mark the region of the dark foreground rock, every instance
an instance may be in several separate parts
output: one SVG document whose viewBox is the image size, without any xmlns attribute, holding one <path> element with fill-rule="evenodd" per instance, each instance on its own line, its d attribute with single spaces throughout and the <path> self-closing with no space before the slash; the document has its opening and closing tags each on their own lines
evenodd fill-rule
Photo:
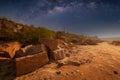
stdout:
<svg viewBox="0 0 120 80">
<path fill-rule="evenodd" d="M 16 76 L 15 77 L 16 72 L 15 67 L 15 61 L 9 58 L 4 58 L 0 57 L 0 80 L 13 80 Z"/>
<path fill-rule="evenodd" d="M 17 76 L 25 74 L 33 71 L 48 63 L 49 61 L 47 54 L 48 53 L 38 53 L 40 54 L 29 55 L 24 57 L 16 58 L 16 74 Z"/>
</svg>

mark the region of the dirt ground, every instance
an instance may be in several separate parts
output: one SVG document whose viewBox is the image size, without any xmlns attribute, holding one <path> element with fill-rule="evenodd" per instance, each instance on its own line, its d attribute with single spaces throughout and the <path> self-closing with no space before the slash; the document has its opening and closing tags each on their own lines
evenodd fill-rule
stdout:
<svg viewBox="0 0 120 80">
<path fill-rule="evenodd" d="M 62 60 L 48 64 L 31 73 L 24 75 L 21 76 L 16 78 L 15 80 L 120 80 L 120 46 L 116 46 L 106 43 L 108 42 L 104 42 L 97 45 L 89 45 L 85 46 L 77 45 L 77 46 L 72 48 L 73 53 L 70 53 L 70 57 L 68 57 Z"/>
</svg>

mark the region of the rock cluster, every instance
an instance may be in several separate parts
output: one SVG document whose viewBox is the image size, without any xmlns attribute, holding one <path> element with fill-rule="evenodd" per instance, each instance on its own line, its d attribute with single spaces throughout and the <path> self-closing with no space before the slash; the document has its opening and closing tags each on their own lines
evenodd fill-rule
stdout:
<svg viewBox="0 0 120 80">
<path fill-rule="evenodd" d="M 20 43 L 16 42 L 9 42 L 11 43 L 7 43 L 0 45 L 0 72 L 3 72 L 1 73 L 0 74 L 0 80 L 8 80 L 8 77 L 13 77 L 17 76 L 31 72 L 44 65 L 48 63 L 49 61 L 47 53 L 47 49 L 45 45 L 44 44 L 38 45 L 29 45 L 23 48 L 22 49 Z M 10 75 L 12 74 L 13 71 L 14 73 L 14 75 Z M 9 79 L 12 80 L 14 79 Z"/>
<path fill-rule="evenodd" d="M 12 63 L 10 64 L 15 66 L 14 67 L 15 67 L 13 71 L 14 71 L 17 76 L 31 72 L 46 64 L 51 60 L 49 59 L 54 59 L 52 60 L 57 61 L 63 59 L 67 57 L 70 57 L 70 54 L 73 52 L 69 49 L 73 46 L 71 46 L 64 42 L 59 40 L 52 41 L 48 40 L 49 41 L 45 40 L 42 42 L 41 40 L 41 44 L 35 45 L 28 45 L 24 47 L 21 47 L 21 44 L 17 42 L 12 42 L 1 45 L 0 46 L 0 57 L 8 58 L 9 59 L 14 61 L 16 63 Z M 74 62 L 68 62 L 71 64 L 75 65 L 79 65 L 78 63 Z M 57 67 L 62 66 L 63 64 L 59 62 Z M 56 72 L 57 75 L 61 74 L 60 72 Z M 2 66 L 7 66 L 3 64 Z M 12 68 L 12 66 L 10 66 L 10 69 Z M 9 71 L 11 72 L 12 71 L 7 69 Z M 7 73 L 10 74 L 9 72 Z M 50 57 L 51 56 L 53 57 Z"/>
</svg>

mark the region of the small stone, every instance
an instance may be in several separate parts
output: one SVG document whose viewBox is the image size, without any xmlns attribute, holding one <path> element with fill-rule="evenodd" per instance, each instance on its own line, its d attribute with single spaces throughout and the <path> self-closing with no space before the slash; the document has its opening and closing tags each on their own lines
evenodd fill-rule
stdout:
<svg viewBox="0 0 120 80">
<path fill-rule="evenodd" d="M 75 72 L 71 72 L 71 74 L 75 74 Z"/>
<path fill-rule="evenodd" d="M 66 57 L 70 57 L 70 54 L 66 54 Z"/>
<path fill-rule="evenodd" d="M 76 66 L 80 66 L 80 62 L 74 61 L 68 61 L 68 64 Z"/>
<path fill-rule="evenodd" d="M 44 80 L 49 80 L 46 78 L 44 78 Z"/>
<path fill-rule="evenodd" d="M 59 75 L 61 74 L 61 71 L 57 71 L 56 74 Z"/>
<path fill-rule="evenodd" d="M 116 76 L 118 73 L 117 71 L 113 71 L 113 72 Z"/>
<path fill-rule="evenodd" d="M 65 64 L 61 63 L 58 63 L 57 68 L 59 68 L 63 66 Z"/>
<path fill-rule="evenodd" d="M 68 73 L 65 74 L 68 76 L 70 76 L 70 74 Z"/>
<path fill-rule="evenodd" d="M 80 72 L 80 70 L 76 70 L 76 72 Z"/>
</svg>

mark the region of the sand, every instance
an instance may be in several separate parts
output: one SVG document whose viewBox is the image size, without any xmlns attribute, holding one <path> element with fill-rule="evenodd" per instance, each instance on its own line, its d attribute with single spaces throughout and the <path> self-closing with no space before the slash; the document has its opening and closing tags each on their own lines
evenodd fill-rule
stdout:
<svg viewBox="0 0 120 80">
<path fill-rule="evenodd" d="M 61 62 L 72 61 L 78 63 L 79 65 L 68 63 L 66 63 L 60 67 L 58 67 L 58 64 L 54 62 L 51 63 L 46 65 L 31 73 L 24 75 L 21 76 L 16 78 L 15 80 L 120 80 L 120 46 L 116 46 L 106 43 L 108 42 L 104 42 L 97 45 L 89 45 L 81 46 L 83 45 L 78 45 L 72 48 L 73 53 L 70 54 L 70 57 L 68 57 L 62 60 L 59 61 Z"/>
</svg>

